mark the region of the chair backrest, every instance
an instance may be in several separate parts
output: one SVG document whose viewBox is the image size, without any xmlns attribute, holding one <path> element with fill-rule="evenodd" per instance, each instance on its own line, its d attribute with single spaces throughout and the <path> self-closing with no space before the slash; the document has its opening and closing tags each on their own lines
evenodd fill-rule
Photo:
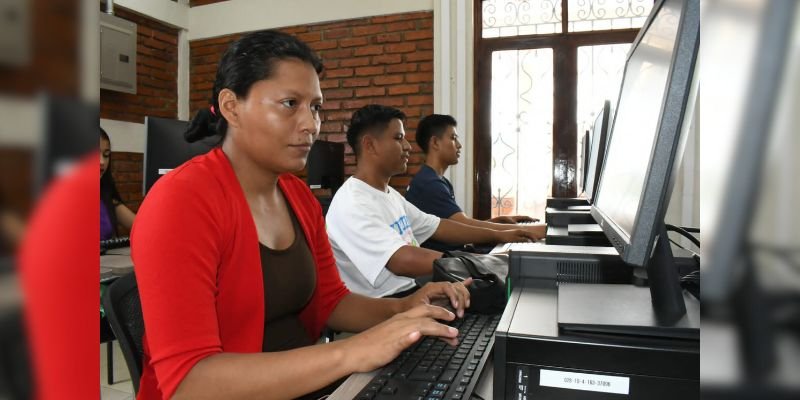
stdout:
<svg viewBox="0 0 800 400">
<path fill-rule="evenodd" d="M 144 325 L 140 300 L 135 274 L 131 273 L 118 279 L 110 285 L 104 294 L 102 299 L 105 312 L 115 336 L 118 340 L 133 382 L 134 390 L 137 394 L 142 370 L 144 349 L 142 343 L 144 331 Z"/>
</svg>

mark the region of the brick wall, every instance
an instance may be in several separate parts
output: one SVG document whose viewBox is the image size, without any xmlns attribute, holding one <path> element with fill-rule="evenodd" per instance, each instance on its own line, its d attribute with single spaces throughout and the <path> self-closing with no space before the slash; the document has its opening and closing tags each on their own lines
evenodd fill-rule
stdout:
<svg viewBox="0 0 800 400">
<path fill-rule="evenodd" d="M 130 152 L 112 152 L 110 160 L 110 171 L 114 177 L 115 183 L 125 205 L 136 213 L 143 200 L 142 190 L 143 180 L 143 154 Z M 121 227 L 119 227 L 119 235 L 127 235 L 130 233 Z"/>
<path fill-rule="evenodd" d="M 118 7 L 114 9 L 116 16 L 137 23 L 137 94 L 131 94 L 101 89 L 100 94 L 100 118 L 143 123 L 145 116 L 154 116 L 168 118 L 177 118 L 177 75 L 178 67 L 177 54 L 178 30 Z M 111 169 L 121 196 L 128 207 L 136 212 L 142 200 L 142 187 L 143 153 L 112 152 L 111 160 Z M 121 230 L 119 234 L 128 234 Z"/>
<path fill-rule="evenodd" d="M 131 94 L 101 89 L 100 94 L 100 118 L 142 123 L 146 115 L 168 118 L 177 118 L 177 73 L 178 67 L 177 54 L 178 30 L 117 7 L 114 15 L 137 24 L 137 94 Z"/>
<path fill-rule="evenodd" d="M 414 141 L 414 131 L 420 118 L 433 112 L 433 12 L 416 12 L 284 28 L 279 30 L 295 35 L 306 42 L 322 57 L 326 69 L 321 78 L 324 99 L 320 139 L 345 143 L 346 124 L 355 110 L 367 104 L 380 104 L 397 107 L 409 116 L 405 126 L 409 142 L 413 147 L 407 174 L 394 177 L 391 182 L 392 186 L 403 192 L 423 160 L 421 151 Z M 232 35 L 223 37 L 191 42 L 191 84 L 190 95 L 192 116 L 199 109 L 208 106 L 218 61 L 228 44 L 242 35 Z M 355 169 L 355 157 L 348 145 L 345 154 L 346 175 L 351 175 Z"/>
</svg>

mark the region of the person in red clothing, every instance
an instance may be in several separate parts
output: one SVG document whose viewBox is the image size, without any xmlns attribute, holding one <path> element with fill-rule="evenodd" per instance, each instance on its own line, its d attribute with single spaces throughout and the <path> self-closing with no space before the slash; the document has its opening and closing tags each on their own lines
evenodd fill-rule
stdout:
<svg viewBox="0 0 800 400">
<path fill-rule="evenodd" d="M 290 173 L 304 168 L 311 146 L 318 135 L 323 98 L 318 80 L 323 65 L 306 44 L 289 35 L 273 31 L 248 33 L 230 45 L 218 65 L 210 107 L 198 112 L 185 135 L 190 142 L 219 134 L 221 145 L 205 155 L 196 157 L 159 179 L 142 204 L 130 237 L 145 326 L 143 370 L 138 393 L 138 399 L 165 398 L 297 398 L 323 390 L 352 373 L 370 371 L 391 361 L 423 335 L 437 336 L 454 345 L 458 331 L 436 320 L 449 321 L 462 314 L 470 301 L 466 286 L 472 282 L 428 284 L 411 296 L 398 299 L 364 297 L 348 291 L 338 275 L 320 206 L 305 184 Z M 331 343 L 315 345 L 325 325 L 335 330 L 361 333 Z M 450 304 L 456 313 L 435 305 L 442 300 Z"/>
</svg>

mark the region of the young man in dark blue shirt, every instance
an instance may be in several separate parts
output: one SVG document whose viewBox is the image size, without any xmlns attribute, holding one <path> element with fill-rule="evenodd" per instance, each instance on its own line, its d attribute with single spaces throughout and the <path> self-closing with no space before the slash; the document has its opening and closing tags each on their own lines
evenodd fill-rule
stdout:
<svg viewBox="0 0 800 400">
<path fill-rule="evenodd" d="M 537 220 L 524 216 L 501 216 L 485 221 L 478 220 L 468 217 L 456 203 L 453 188 L 448 179 L 443 176 L 449 166 L 457 164 L 459 159 L 461 146 L 456 129 L 457 124 L 455 119 L 449 115 L 433 114 L 424 118 L 419 122 L 416 132 L 416 141 L 426 155 L 426 160 L 416 175 L 412 179 L 406 194 L 406 199 L 422 211 L 443 218 L 478 227 L 499 230 L 520 229 L 514 224 L 520 222 L 534 222 Z M 461 249 L 462 246 L 440 242 L 430 239 L 421 245 L 432 250 L 443 251 Z M 546 225 L 540 224 L 524 227 L 534 231 L 541 237 L 545 236 Z"/>
</svg>

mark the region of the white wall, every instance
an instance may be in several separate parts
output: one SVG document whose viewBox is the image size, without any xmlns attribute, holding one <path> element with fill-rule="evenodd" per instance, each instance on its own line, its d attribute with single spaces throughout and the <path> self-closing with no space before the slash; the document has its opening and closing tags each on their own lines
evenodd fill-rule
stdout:
<svg viewBox="0 0 800 400">
<path fill-rule="evenodd" d="M 189 40 L 203 39 L 256 30 L 319 23 L 390 14 L 432 10 L 434 0 L 292 0 L 279 1 L 249 0 L 231 0 L 224 2 L 190 8 L 188 18 Z"/>
</svg>

